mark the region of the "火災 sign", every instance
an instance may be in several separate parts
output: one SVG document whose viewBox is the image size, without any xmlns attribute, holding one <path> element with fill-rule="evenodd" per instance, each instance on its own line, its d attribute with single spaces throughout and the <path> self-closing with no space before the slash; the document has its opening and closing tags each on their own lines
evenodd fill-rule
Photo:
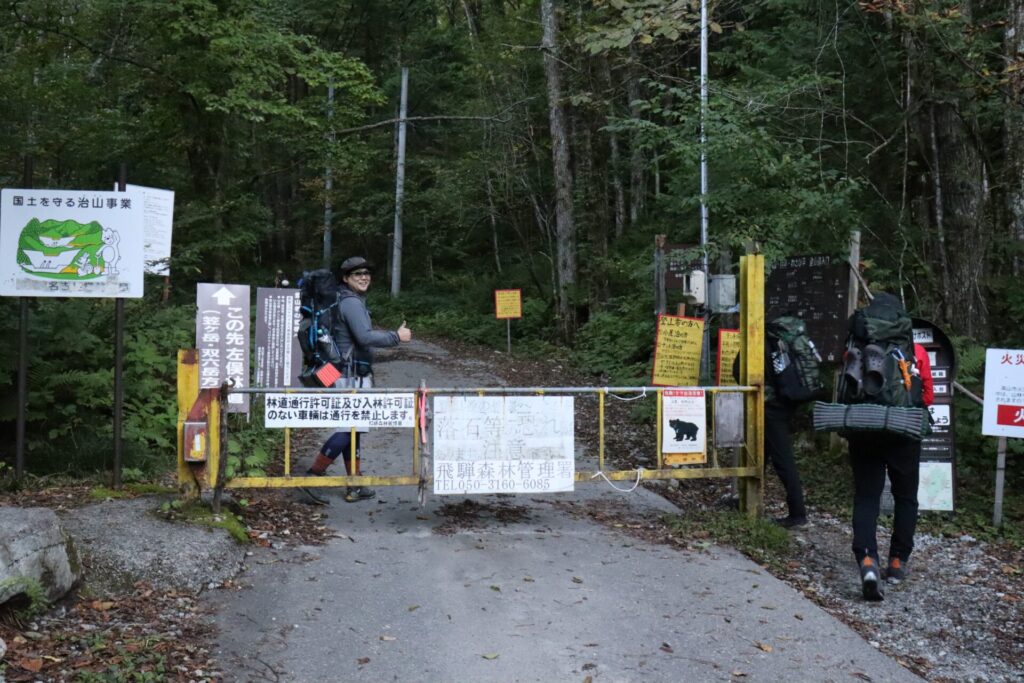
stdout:
<svg viewBox="0 0 1024 683">
<path fill-rule="evenodd" d="M 196 345 L 200 369 L 200 389 L 219 388 L 224 381 L 232 379 L 234 389 L 248 387 L 250 339 L 250 289 L 248 285 L 228 285 L 216 283 L 197 283 Z M 248 394 L 228 393 L 227 412 L 249 413 Z"/>
<path fill-rule="evenodd" d="M 986 349 L 986 358 L 982 431 L 983 435 L 1024 438 L 1024 349 Z"/>
</svg>

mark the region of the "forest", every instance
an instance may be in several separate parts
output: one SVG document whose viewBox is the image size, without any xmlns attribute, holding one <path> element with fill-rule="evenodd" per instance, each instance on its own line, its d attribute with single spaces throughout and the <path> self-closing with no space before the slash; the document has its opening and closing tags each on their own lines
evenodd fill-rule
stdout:
<svg viewBox="0 0 1024 683">
<path fill-rule="evenodd" d="M 173 451 L 175 351 L 193 346 L 196 282 L 224 282 L 266 286 L 359 253 L 380 267 L 372 301 L 376 321 L 503 348 L 506 328 L 493 320 L 493 289 L 522 288 L 525 316 L 512 327 L 518 352 L 558 354 L 604 383 L 649 379 L 655 325 L 652 251 L 657 234 L 674 243 L 700 243 L 700 158 L 708 160 L 708 254 L 713 272 L 734 273 L 739 255 L 756 248 L 771 260 L 808 253 L 847 258 L 851 231 L 861 231 L 861 268 L 872 289 L 898 294 L 912 313 L 941 325 L 957 344 L 960 381 L 980 392 L 985 347 L 1020 348 L 1024 343 L 1024 98 L 1024 0 L 721 0 L 710 3 L 707 108 L 701 104 L 699 0 L 67 0 L 22 0 L 0 8 L 0 187 L 110 189 L 123 165 L 130 183 L 176 191 L 171 277 L 147 277 L 145 298 L 127 300 L 125 442 L 129 469 L 142 477 Z M 30 386 L 26 447 L 33 472 L 88 471 L 109 466 L 114 305 L 108 299 L 36 299 L 29 304 Z M 0 299 L 0 321 L 9 334 L 0 349 L 0 467 L 13 461 L 20 303 Z M 978 409 L 964 400 L 958 430 L 961 479 L 990 496 L 993 440 L 980 437 Z M 402 69 L 409 69 L 400 292 L 388 292 L 395 225 L 399 93 Z M 235 444 L 235 453 L 263 453 L 265 447 Z"/>
</svg>

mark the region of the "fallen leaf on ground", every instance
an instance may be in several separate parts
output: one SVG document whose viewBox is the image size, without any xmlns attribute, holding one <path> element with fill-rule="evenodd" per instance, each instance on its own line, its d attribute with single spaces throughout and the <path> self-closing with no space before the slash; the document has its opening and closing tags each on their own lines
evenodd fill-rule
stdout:
<svg viewBox="0 0 1024 683">
<path fill-rule="evenodd" d="M 492 660 L 497 659 L 500 655 L 497 653 L 489 653 L 481 655 L 483 659 Z"/>
<path fill-rule="evenodd" d="M 397 638 L 393 636 L 384 635 L 380 636 L 380 641 L 395 641 L 396 639 Z"/>
<path fill-rule="evenodd" d="M 361 657 L 356 660 L 358 665 L 363 665 L 367 664 L 371 661 L 369 657 Z"/>
<path fill-rule="evenodd" d="M 15 665 L 30 672 L 37 673 L 42 669 L 43 661 L 41 658 L 34 658 L 32 659 L 24 658 L 15 662 Z"/>
<path fill-rule="evenodd" d="M 581 584 L 583 583 L 583 579 L 579 577 L 575 576 L 573 576 L 571 580 L 572 580 L 572 582 L 577 584 Z"/>
<path fill-rule="evenodd" d="M 773 652 L 773 648 L 770 644 L 755 641 L 755 645 L 764 652 L 769 653 Z"/>
<path fill-rule="evenodd" d="M 420 608 L 420 606 L 418 605 L 412 605 L 408 607 L 408 611 L 410 612 L 414 612 L 416 610 Z"/>
<path fill-rule="evenodd" d="M 674 651 L 672 647 L 667 643 L 663 642 L 660 647 L 660 651 L 661 650 L 668 653 L 673 653 Z"/>
</svg>

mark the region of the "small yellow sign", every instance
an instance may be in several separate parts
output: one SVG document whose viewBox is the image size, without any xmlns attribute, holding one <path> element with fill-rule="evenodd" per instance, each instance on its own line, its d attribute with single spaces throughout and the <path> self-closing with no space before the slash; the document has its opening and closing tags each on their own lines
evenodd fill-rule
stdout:
<svg viewBox="0 0 1024 683">
<path fill-rule="evenodd" d="M 740 329 L 719 329 L 719 342 L 717 366 L 717 385 L 722 386 L 733 386 L 737 385 L 732 372 L 734 360 L 741 350 L 741 342 Z"/>
<path fill-rule="evenodd" d="M 518 319 L 522 317 L 521 289 L 507 289 L 505 290 L 495 290 L 495 306 L 497 319 Z"/>
<path fill-rule="evenodd" d="M 701 352 L 703 341 L 704 319 L 681 316 L 659 315 L 656 337 L 652 384 L 658 386 L 694 386 L 699 385 Z"/>
</svg>

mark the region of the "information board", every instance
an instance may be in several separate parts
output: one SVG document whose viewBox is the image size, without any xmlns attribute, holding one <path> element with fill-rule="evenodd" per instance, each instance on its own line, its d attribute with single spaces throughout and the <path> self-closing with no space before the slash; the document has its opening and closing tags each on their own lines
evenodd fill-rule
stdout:
<svg viewBox="0 0 1024 683">
<path fill-rule="evenodd" d="M 134 298 L 142 297 L 144 280 L 143 199 L 139 192 L 109 192 L 77 190 L 3 189 L 0 193 L 0 296 L 53 297 Z"/>
<path fill-rule="evenodd" d="M 410 428 L 415 427 L 415 393 L 332 394 L 268 393 L 265 397 L 265 428 L 331 428 L 335 429 Z"/>
<path fill-rule="evenodd" d="M 685 316 L 659 315 L 655 343 L 652 384 L 656 386 L 694 386 L 699 384 L 701 354 L 703 343 L 704 320 Z"/>
<path fill-rule="evenodd" d="M 495 307 L 497 319 L 518 319 L 522 317 L 521 293 L 521 289 L 508 289 L 504 290 L 495 290 Z"/>
<path fill-rule="evenodd" d="M 219 388 L 224 381 L 231 379 L 235 388 L 245 388 L 249 385 L 250 365 L 250 289 L 248 285 L 208 283 L 197 283 L 196 346 L 199 358 L 200 389 Z M 248 394 L 228 393 L 227 412 L 249 413 Z"/>
<path fill-rule="evenodd" d="M 461 396 L 435 396 L 433 404 L 433 464 L 434 494 L 506 493 L 527 493 L 572 491 L 574 487 L 574 404 L 572 396 L 517 396 L 495 397 Z"/>
<path fill-rule="evenodd" d="M 683 290 L 686 286 L 686 279 L 693 270 L 703 270 L 703 256 L 699 246 L 682 244 L 666 244 L 664 248 L 665 258 L 665 289 L 670 290 Z"/>
<path fill-rule="evenodd" d="M 667 389 L 662 392 L 662 428 L 661 447 L 665 463 L 670 465 L 706 463 L 706 424 L 707 426 L 705 391 L 696 389 Z"/>
<path fill-rule="evenodd" d="M 297 336 L 301 318 L 299 290 L 290 288 L 257 288 L 256 335 L 255 361 L 256 365 L 255 386 L 268 388 L 300 386 L 298 378 L 301 371 L 302 355 Z"/>
<path fill-rule="evenodd" d="M 792 257 L 773 264 L 766 282 L 766 321 L 783 314 L 792 313 L 805 321 L 808 333 L 826 362 L 840 362 L 844 351 L 847 332 L 850 269 L 847 261 L 826 255 L 813 255 Z"/>
<path fill-rule="evenodd" d="M 143 221 L 144 251 L 146 264 L 145 273 L 166 276 L 170 274 L 169 262 L 171 254 L 173 226 L 174 200 L 175 192 L 168 190 L 128 184 L 126 190 L 141 192 L 143 199 Z"/>
</svg>

